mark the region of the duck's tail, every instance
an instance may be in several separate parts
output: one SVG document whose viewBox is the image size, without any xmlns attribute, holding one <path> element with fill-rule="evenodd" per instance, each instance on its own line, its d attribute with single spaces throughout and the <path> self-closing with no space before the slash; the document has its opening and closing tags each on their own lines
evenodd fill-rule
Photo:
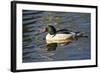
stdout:
<svg viewBox="0 0 100 73">
<path fill-rule="evenodd" d="M 83 37 L 84 38 L 88 38 L 88 36 L 84 34 L 86 33 L 84 32 L 75 32 L 75 38 L 77 39 Z"/>
</svg>

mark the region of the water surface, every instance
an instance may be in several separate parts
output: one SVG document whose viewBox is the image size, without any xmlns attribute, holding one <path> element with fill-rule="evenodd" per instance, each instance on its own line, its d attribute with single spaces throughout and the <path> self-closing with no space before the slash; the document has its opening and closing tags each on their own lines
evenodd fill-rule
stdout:
<svg viewBox="0 0 100 73">
<path fill-rule="evenodd" d="M 31 62 L 38 62 L 51 61 L 55 61 L 72 60 L 82 60 L 89 59 L 91 58 L 91 54 L 90 50 L 91 52 L 90 41 L 90 29 L 91 25 L 90 21 L 91 15 L 88 13 L 83 13 L 67 12 L 59 12 L 41 11 L 27 10 L 23 10 L 23 20 L 22 18 L 23 22 L 23 59 L 22 59 L 24 63 Z M 58 45 L 56 49 L 57 50 L 51 51 L 47 51 L 43 50 L 47 47 L 45 47 L 46 43 L 45 38 L 47 33 L 41 33 L 40 30 L 48 25 L 50 25 L 48 24 L 55 26 L 57 30 L 62 29 L 68 29 L 75 32 L 80 31 L 80 32 L 84 32 L 88 37 L 89 38 L 80 38 L 77 40 L 73 40 L 73 42 L 67 45 L 63 45 L 59 44 Z"/>
</svg>

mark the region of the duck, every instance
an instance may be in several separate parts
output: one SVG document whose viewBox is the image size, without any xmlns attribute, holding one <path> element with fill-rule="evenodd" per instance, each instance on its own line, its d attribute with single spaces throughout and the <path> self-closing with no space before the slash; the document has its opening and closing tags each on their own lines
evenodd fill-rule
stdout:
<svg viewBox="0 0 100 73">
<path fill-rule="evenodd" d="M 67 29 L 61 29 L 57 31 L 55 27 L 52 25 L 48 25 L 44 30 L 44 32 L 47 32 L 46 38 L 44 39 L 46 39 L 46 43 L 49 44 L 55 43 L 59 44 L 66 43 L 70 43 L 71 42 L 78 37 L 84 36 L 83 35 L 83 33 L 79 32 L 74 32 Z"/>
</svg>

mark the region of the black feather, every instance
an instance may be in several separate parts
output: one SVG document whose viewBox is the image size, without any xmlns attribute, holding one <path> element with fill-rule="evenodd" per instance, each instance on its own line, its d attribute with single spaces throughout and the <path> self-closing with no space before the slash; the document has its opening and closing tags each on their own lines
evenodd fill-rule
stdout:
<svg viewBox="0 0 100 73">
<path fill-rule="evenodd" d="M 62 29 L 55 32 L 57 33 L 61 33 L 70 34 L 71 31 L 67 29 Z"/>
</svg>

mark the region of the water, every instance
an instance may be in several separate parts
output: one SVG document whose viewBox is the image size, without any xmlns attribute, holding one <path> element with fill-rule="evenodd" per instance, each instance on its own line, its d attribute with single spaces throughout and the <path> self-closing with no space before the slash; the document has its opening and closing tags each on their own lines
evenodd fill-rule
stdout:
<svg viewBox="0 0 100 73">
<path fill-rule="evenodd" d="M 51 61 L 55 61 L 72 60 L 81 60 L 90 59 L 91 57 L 90 53 L 91 54 L 90 50 L 91 52 L 90 41 L 90 32 L 91 34 L 90 29 L 91 25 L 90 21 L 91 15 L 88 13 L 83 13 L 67 12 L 58 12 L 42 11 L 27 10 L 23 10 L 23 61 L 24 63 L 31 62 L 38 62 Z M 80 32 L 84 32 L 88 37 L 89 38 L 80 38 L 77 40 L 73 40 L 71 44 L 65 45 L 57 44 L 56 50 L 52 51 L 46 51 L 46 43 L 45 38 L 47 33 L 43 33 L 39 31 L 48 25 L 49 24 L 50 24 L 54 26 L 57 30 L 62 29 L 68 29 L 75 32 L 80 31 Z"/>
</svg>

